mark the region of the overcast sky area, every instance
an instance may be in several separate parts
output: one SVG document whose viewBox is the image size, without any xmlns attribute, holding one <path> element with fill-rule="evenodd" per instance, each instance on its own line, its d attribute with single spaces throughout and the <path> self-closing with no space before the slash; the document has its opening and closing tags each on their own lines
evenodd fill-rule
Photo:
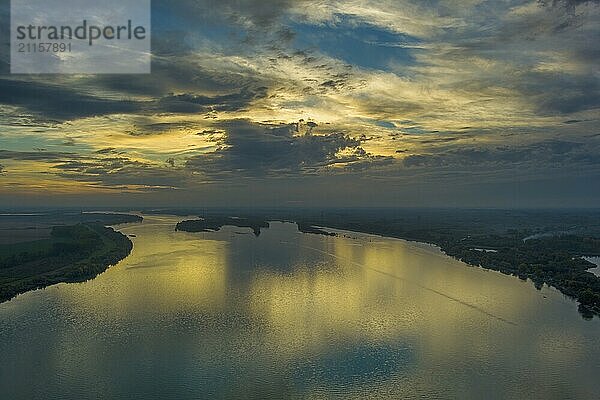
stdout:
<svg viewBox="0 0 600 400">
<path fill-rule="evenodd" d="M 600 199 L 600 2 L 596 0 L 501 1 L 457 0 L 392 0 L 304 1 L 258 0 L 178 1 L 154 0 L 152 12 L 152 73 L 148 75 L 9 75 L 8 10 L 5 0 L 0 11 L 2 42 L 0 50 L 0 207 L 85 205 L 91 206 L 268 206 L 599 207 Z"/>
</svg>

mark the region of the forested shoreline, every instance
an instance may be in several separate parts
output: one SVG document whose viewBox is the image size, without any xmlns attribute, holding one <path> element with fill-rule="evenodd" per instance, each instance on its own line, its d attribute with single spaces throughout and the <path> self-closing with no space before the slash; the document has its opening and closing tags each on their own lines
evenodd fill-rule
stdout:
<svg viewBox="0 0 600 400">
<path fill-rule="evenodd" d="M 129 255 L 133 247 L 133 243 L 124 235 L 111 228 L 95 223 L 82 223 L 74 225 L 52 227 L 50 238 L 9 245 L 0 245 L 0 302 L 8 301 L 17 295 L 32 290 L 46 287 L 60 282 L 82 282 L 93 278 Z"/>
</svg>

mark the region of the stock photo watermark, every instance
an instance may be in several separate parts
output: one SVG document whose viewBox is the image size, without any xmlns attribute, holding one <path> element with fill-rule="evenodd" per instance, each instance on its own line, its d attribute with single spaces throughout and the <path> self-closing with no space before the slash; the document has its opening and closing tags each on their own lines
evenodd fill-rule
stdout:
<svg viewBox="0 0 600 400">
<path fill-rule="evenodd" d="M 150 0 L 11 0 L 11 74 L 42 74 L 46 73 L 69 74 L 133 74 L 150 73 L 151 59 L 151 33 Z"/>
</svg>

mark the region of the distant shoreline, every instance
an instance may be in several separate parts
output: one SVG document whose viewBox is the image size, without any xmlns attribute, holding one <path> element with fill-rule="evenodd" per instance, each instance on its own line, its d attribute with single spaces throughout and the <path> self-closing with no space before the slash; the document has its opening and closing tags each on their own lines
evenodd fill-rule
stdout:
<svg viewBox="0 0 600 400">
<path fill-rule="evenodd" d="M 336 230 L 404 240 L 437 247 L 442 253 L 471 266 L 496 271 L 525 280 L 530 279 L 538 290 L 545 284 L 553 287 L 569 297 L 579 302 L 579 310 L 584 318 L 589 319 L 600 315 L 600 278 L 587 270 L 595 266 L 583 258 L 580 254 L 600 254 L 600 240 L 576 235 L 555 236 L 551 235 L 523 241 L 521 233 L 517 232 L 506 235 L 493 234 L 473 236 L 455 232 L 450 228 L 442 229 L 438 228 L 413 230 L 417 234 L 411 234 L 410 227 L 403 226 L 399 229 L 384 219 L 375 220 L 371 219 L 349 220 L 344 218 L 320 216 L 318 221 L 314 218 L 270 218 L 266 215 L 259 216 L 235 217 L 220 215 L 208 215 L 201 219 L 180 221 L 176 226 L 176 231 L 197 232 L 207 232 L 216 231 L 226 225 L 252 228 L 256 236 L 260 235 L 260 228 L 269 226 L 268 221 L 292 221 L 296 223 L 300 232 L 333 236 L 338 234 L 326 230 Z"/>
<path fill-rule="evenodd" d="M 327 227 L 323 228 L 335 231 L 349 232 L 376 236 L 384 238 L 400 239 L 409 242 L 423 244 L 433 246 L 438 249 L 445 255 L 468 265 L 474 267 L 495 271 L 524 280 L 530 279 L 539 290 L 544 283 L 549 286 L 553 287 L 574 300 L 579 302 L 579 312 L 587 319 L 592 318 L 593 315 L 600 316 L 600 305 L 598 301 L 599 294 L 589 290 L 584 293 L 587 297 L 579 297 L 571 288 L 564 285 L 560 279 L 546 278 L 541 282 L 539 278 L 530 274 L 522 273 L 510 267 L 501 267 L 496 264 L 489 264 L 484 265 L 466 260 L 460 256 L 464 254 L 462 250 L 452 251 L 452 248 L 445 248 L 443 244 L 430 241 L 425 241 L 405 236 L 397 236 L 362 230 L 352 230 Z M 574 257 L 573 261 L 579 261 L 590 265 L 583 268 L 583 272 L 591 274 L 600 281 L 600 276 L 590 270 L 595 269 L 599 269 L 600 267 L 587 258 L 598 258 L 597 254 Z M 497 249 L 490 249 L 482 252 L 477 248 L 472 248 L 468 250 L 476 251 L 483 254 L 490 253 L 498 253 Z M 317 232 L 307 232 L 312 233 L 320 234 Z"/>
</svg>

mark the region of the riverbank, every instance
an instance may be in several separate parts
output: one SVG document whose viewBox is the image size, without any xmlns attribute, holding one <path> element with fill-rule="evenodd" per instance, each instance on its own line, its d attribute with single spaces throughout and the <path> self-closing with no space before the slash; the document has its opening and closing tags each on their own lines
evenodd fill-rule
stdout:
<svg viewBox="0 0 600 400">
<path fill-rule="evenodd" d="M 594 213 L 587 215 L 532 212 L 480 211 L 384 211 L 357 211 L 321 212 L 319 213 L 282 212 L 247 214 L 234 218 L 215 213 L 202 215 L 201 219 L 180 222 L 175 229 L 190 232 L 219 230 L 224 224 L 252 228 L 257 236 L 261 227 L 268 227 L 268 221 L 295 221 L 300 232 L 327 235 L 333 234 L 320 227 L 365 233 L 436 245 L 444 253 L 469 265 L 497 271 L 531 281 L 539 290 L 544 284 L 554 287 L 579 303 L 579 311 L 585 319 L 600 315 L 600 278 L 587 270 L 595 266 L 580 255 L 600 255 L 600 242 L 598 214 Z"/>
<path fill-rule="evenodd" d="M 530 279 L 539 290 L 544 284 L 551 286 L 579 302 L 579 311 L 584 318 L 589 319 L 600 315 L 600 278 L 588 270 L 596 266 L 580 254 L 593 255 L 600 254 L 600 239 L 592 237 L 573 235 L 550 236 L 527 240 L 522 240 L 524 232 L 514 231 L 501 235 L 497 234 L 477 236 L 458 234 L 450 229 L 425 231 L 395 230 L 389 224 L 370 221 L 363 223 L 353 221 L 329 220 L 325 224 L 330 228 L 396 238 L 435 245 L 445 254 L 469 265 L 497 271 L 509 275 L 515 276 L 523 280 Z M 304 220 L 303 226 L 311 223 Z M 321 233 L 316 231 L 308 233 Z M 319 224 L 324 224 L 322 219 Z"/>
<path fill-rule="evenodd" d="M 73 225 L 52 227 L 48 238 L 17 243 L 0 245 L 0 302 L 8 301 L 19 294 L 63 282 L 68 283 L 85 281 L 93 278 L 129 255 L 133 247 L 133 243 L 124 235 L 111 228 L 98 223 L 80 223 Z M 119 217 L 108 222 L 135 222 Z"/>
</svg>

